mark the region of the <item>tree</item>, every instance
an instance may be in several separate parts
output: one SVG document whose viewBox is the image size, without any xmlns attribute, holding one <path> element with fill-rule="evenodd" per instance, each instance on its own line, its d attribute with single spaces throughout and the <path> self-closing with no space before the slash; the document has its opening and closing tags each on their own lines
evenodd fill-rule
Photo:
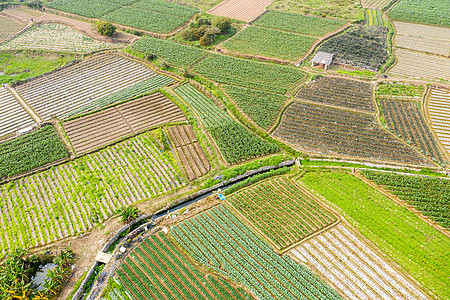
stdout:
<svg viewBox="0 0 450 300">
<path fill-rule="evenodd" d="M 99 34 L 107 36 L 112 37 L 116 31 L 117 28 L 112 23 L 108 22 L 98 22 L 97 25 L 97 31 Z"/>
<path fill-rule="evenodd" d="M 140 212 L 138 208 L 131 206 L 126 207 L 122 206 L 122 207 L 118 209 L 118 212 L 121 217 L 122 217 L 121 222 L 126 222 L 124 223 L 130 224 L 131 222 L 139 217 Z"/>
<path fill-rule="evenodd" d="M 213 26 L 219 28 L 223 33 L 228 32 L 228 31 L 231 27 L 231 22 L 226 18 L 218 18 L 213 21 Z"/>
</svg>

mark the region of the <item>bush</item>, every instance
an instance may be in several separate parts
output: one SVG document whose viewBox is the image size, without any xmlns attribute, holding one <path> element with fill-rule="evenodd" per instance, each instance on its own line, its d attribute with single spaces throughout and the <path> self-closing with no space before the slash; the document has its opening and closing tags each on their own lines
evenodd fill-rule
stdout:
<svg viewBox="0 0 450 300">
<path fill-rule="evenodd" d="M 198 28 L 193 30 L 193 32 L 194 40 L 198 40 L 202 37 L 203 37 L 206 31 L 209 27 L 208 25 L 203 25 Z"/>
<path fill-rule="evenodd" d="M 199 43 L 202 46 L 207 46 L 211 45 L 211 37 L 208 35 L 206 34 L 200 38 Z"/>
<path fill-rule="evenodd" d="M 213 25 L 221 30 L 221 32 L 228 32 L 228 31 L 231 27 L 231 22 L 226 18 L 220 18 L 213 21 Z"/>
<path fill-rule="evenodd" d="M 116 31 L 116 26 L 109 22 L 98 22 L 97 25 L 97 31 L 99 34 L 107 36 L 112 37 Z"/>
<path fill-rule="evenodd" d="M 191 41 L 195 40 L 194 29 L 189 28 L 185 30 L 181 33 L 181 37 L 185 40 Z"/>
</svg>

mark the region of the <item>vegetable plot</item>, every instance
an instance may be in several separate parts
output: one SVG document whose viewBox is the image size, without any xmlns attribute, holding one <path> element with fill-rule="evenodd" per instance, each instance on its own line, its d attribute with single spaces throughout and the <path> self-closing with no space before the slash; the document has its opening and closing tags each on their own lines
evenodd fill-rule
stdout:
<svg viewBox="0 0 450 300">
<path fill-rule="evenodd" d="M 321 206 L 314 200 L 304 195 L 300 189 L 292 182 L 284 178 L 276 178 L 258 183 L 239 191 L 232 195 L 227 199 L 231 205 L 265 235 L 279 250 L 284 249 L 306 237 L 326 227 L 338 219 L 333 214 Z M 287 223 L 287 217 L 291 219 Z"/>
<path fill-rule="evenodd" d="M 388 12 L 388 16 L 395 20 L 403 21 L 408 22 L 429 24 L 432 25 L 445 26 L 450 27 L 450 6 L 447 0 L 423 0 L 419 1 L 415 0 L 402 0 L 397 4 L 396 4 L 392 10 Z"/>
<path fill-rule="evenodd" d="M 377 172 L 368 170 L 363 173 L 365 177 L 373 181 L 377 184 L 382 186 L 392 193 L 416 208 L 424 214 L 442 225 L 443 227 L 450 228 L 450 180 L 437 178 L 432 178 L 399 174 L 389 172 Z"/>
<path fill-rule="evenodd" d="M 212 269 L 247 287 L 260 299 L 342 299 L 338 294 L 307 269 L 286 256 L 281 256 L 277 254 L 261 239 L 222 206 L 218 206 L 187 220 L 180 224 L 171 227 L 171 232 L 181 246 L 197 260 Z"/>
<path fill-rule="evenodd" d="M 213 299 L 222 300 L 234 299 L 238 300 L 243 299 L 254 299 L 241 288 L 237 288 L 222 278 L 209 274 L 205 276 L 190 263 L 167 237 L 163 233 L 158 233 L 146 239 L 135 248 L 125 259 L 120 266 L 116 273 L 116 277 L 124 289 L 137 300 L 158 299 Z"/>
<path fill-rule="evenodd" d="M 54 161 L 68 157 L 69 154 L 59 136 L 53 126 L 49 125 L 42 128 L 34 132 L 21 136 L 9 141 L 0 144 L 0 180 L 29 171 Z"/>
<path fill-rule="evenodd" d="M 185 84 L 175 90 L 185 102 L 193 108 L 199 115 L 208 131 L 216 142 L 220 151 L 228 163 L 233 164 L 253 158 L 265 155 L 279 151 L 279 148 L 274 144 L 268 142 L 250 132 L 242 125 L 229 116 L 224 110 L 219 108 L 213 101 L 198 91 L 192 86 Z"/>
</svg>

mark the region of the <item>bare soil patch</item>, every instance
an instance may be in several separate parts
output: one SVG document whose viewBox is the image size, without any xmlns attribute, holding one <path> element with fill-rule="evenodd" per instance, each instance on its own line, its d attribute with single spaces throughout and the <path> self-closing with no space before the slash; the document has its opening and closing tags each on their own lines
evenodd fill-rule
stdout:
<svg viewBox="0 0 450 300">
<path fill-rule="evenodd" d="M 232 18 L 246 22 L 250 22 L 254 20 L 264 12 L 266 7 L 271 4 L 274 0 L 225 0 L 214 7 L 207 12 L 211 14 Z"/>
</svg>

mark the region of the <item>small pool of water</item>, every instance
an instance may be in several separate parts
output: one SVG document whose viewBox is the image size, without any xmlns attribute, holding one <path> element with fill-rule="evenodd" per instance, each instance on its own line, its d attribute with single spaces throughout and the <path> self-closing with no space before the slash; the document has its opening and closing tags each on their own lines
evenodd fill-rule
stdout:
<svg viewBox="0 0 450 300">
<path fill-rule="evenodd" d="M 46 278 L 47 280 L 47 275 L 49 271 L 54 269 L 57 265 L 53 263 L 48 263 L 40 268 L 40 269 L 32 279 L 32 283 L 36 286 L 39 291 L 44 289 L 44 285 Z"/>
</svg>

